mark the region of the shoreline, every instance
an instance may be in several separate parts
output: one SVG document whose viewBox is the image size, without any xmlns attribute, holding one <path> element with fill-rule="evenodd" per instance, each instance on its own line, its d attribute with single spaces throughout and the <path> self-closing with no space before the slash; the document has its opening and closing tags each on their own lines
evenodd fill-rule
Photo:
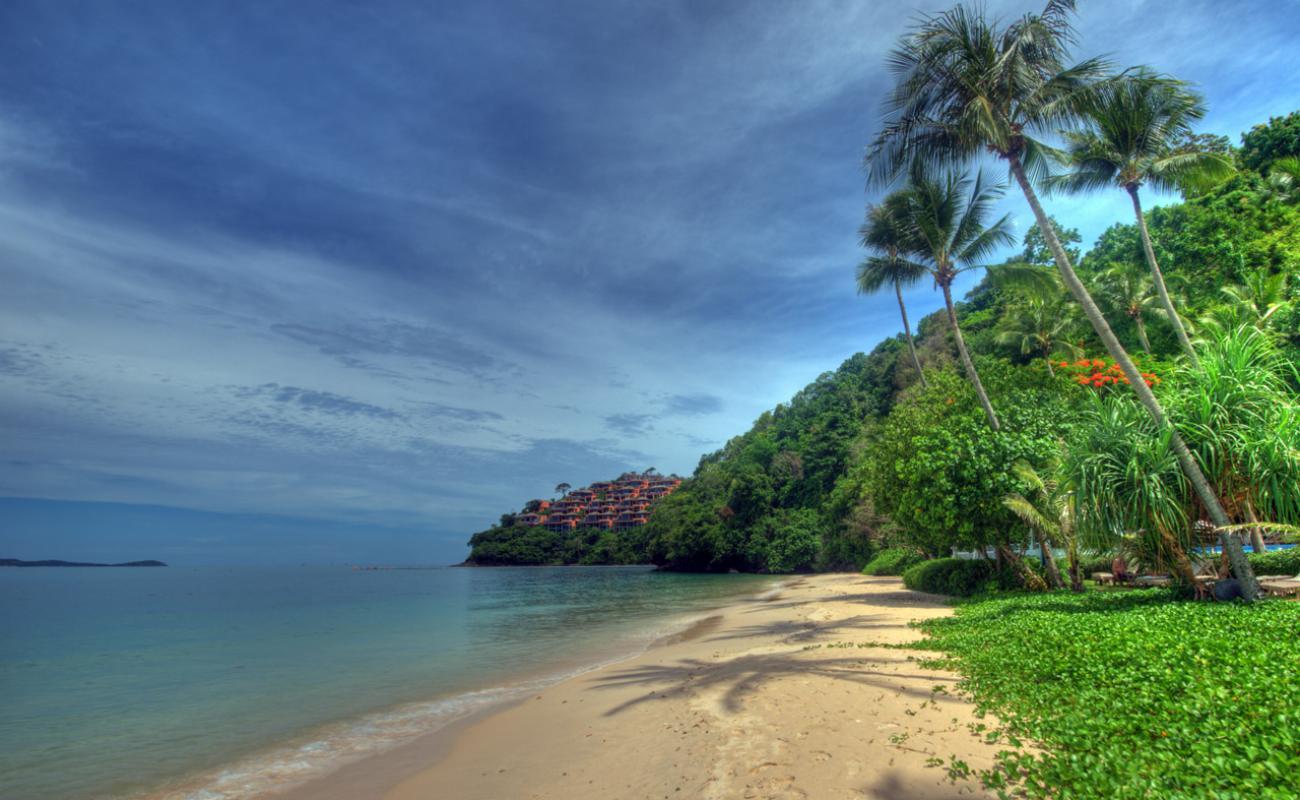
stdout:
<svg viewBox="0 0 1300 800">
<path fill-rule="evenodd" d="M 500 713 L 536 694 L 558 685 L 636 658 L 654 648 L 700 635 L 712 625 L 717 611 L 737 602 L 762 597 L 779 590 L 782 577 L 773 575 L 764 585 L 753 585 L 698 608 L 670 612 L 588 647 L 515 670 L 503 681 L 472 684 L 459 691 L 374 709 L 365 713 L 324 723 L 224 762 L 195 771 L 160 786 L 123 795 L 124 800 L 185 800 L 231 798 L 349 798 L 380 795 L 396 781 L 395 775 L 415 772 L 436 760 L 460 731 L 475 721 Z"/>
<path fill-rule="evenodd" d="M 976 721 L 971 704 L 956 696 L 954 674 L 918 668 L 916 651 L 873 647 L 919 639 L 908 621 L 952 613 L 944 599 L 905 590 L 898 579 L 833 574 L 793 577 L 761 595 L 734 599 L 635 653 L 562 679 L 529 695 L 484 707 L 392 749 L 354 761 L 285 791 L 260 795 L 288 800 L 390 800 L 649 797 L 768 798 L 948 798 L 989 796 L 973 783 L 952 784 L 934 759 L 960 758 L 976 770 L 990 767 L 998 748 L 975 737 L 966 726 Z"/>
</svg>

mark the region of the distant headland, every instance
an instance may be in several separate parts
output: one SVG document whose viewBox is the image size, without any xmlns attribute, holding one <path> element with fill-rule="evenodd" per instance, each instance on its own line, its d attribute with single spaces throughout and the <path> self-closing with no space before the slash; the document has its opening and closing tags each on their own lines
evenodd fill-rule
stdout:
<svg viewBox="0 0 1300 800">
<path fill-rule="evenodd" d="M 111 564 L 54 560 L 25 561 L 20 559 L 5 558 L 0 560 L 0 567 L 164 567 L 169 566 L 163 562 L 155 560 L 145 560 Z"/>
<path fill-rule="evenodd" d="M 471 554 L 461 566 L 530 566 L 635 564 L 644 562 L 637 533 L 648 521 L 651 509 L 681 486 L 683 479 L 675 475 L 661 475 L 652 467 L 643 472 L 627 472 L 612 480 L 593 482 L 588 486 L 575 489 L 565 482 L 556 486 L 557 500 L 534 499 L 527 502 L 521 511 L 503 514 L 498 524 L 473 536 L 469 542 Z"/>
</svg>

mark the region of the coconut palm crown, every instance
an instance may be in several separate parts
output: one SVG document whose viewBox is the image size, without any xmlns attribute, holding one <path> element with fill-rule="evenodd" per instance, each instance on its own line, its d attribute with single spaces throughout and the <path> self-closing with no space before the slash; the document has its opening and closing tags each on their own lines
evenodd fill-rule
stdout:
<svg viewBox="0 0 1300 800">
<path fill-rule="evenodd" d="M 1000 425 L 965 344 L 958 322 L 950 288 L 957 275 L 972 269 L 984 268 L 985 260 L 999 248 L 1014 242 L 1008 214 L 990 224 L 988 220 L 1005 189 L 1003 185 L 988 181 L 981 171 L 972 177 L 949 171 L 935 178 L 918 167 L 913 169 L 909 188 L 906 192 L 909 223 L 916 241 L 917 251 L 944 297 L 946 310 L 960 358 L 992 428 L 998 430 Z"/>
<path fill-rule="evenodd" d="M 1050 190 L 1079 193 L 1108 188 L 1122 188 L 1130 195 L 1142 239 L 1144 252 L 1160 301 L 1185 355 L 1195 365 L 1197 361 L 1196 353 L 1170 297 L 1150 239 L 1138 194 L 1143 185 L 1166 191 L 1209 186 L 1236 171 L 1231 161 L 1221 154 L 1180 147 L 1180 143 L 1192 132 L 1191 123 L 1204 117 L 1205 109 L 1202 99 L 1181 82 L 1144 70 L 1139 70 L 1098 87 L 1087 102 L 1089 124 L 1084 130 L 1063 132 L 1068 148 L 1062 159 L 1071 171 L 1045 181 Z"/>
<path fill-rule="evenodd" d="M 917 245 L 908 221 L 907 212 L 908 199 L 905 192 L 895 192 L 879 204 L 868 207 L 866 220 L 860 229 L 860 245 L 877 254 L 863 260 L 857 270 L 857 287 L 860 294 L 872 294 L 889 284 L 894 288 L 912 361 L 923 386 L 927 384 L 916 350 L 902 294 L 902 287 L 914 285 L 929 272 L 927 267 L 908 258 L 915 250 Z"/>
</svg>

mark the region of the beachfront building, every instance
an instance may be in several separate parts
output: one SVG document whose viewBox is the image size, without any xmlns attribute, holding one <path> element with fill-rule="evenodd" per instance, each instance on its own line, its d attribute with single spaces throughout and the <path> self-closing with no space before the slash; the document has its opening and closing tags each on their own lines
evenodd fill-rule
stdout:
<svg viewBox="0 0 1300 800">
<path fill-rule="evenodd" d="M 654 505 L 681 485 L 682 479 L 675 476 L 662 476 L 655 474 L 624 473 L 617 480 L 594 482 L 588 486 L 572 490 L 556 501 L 532 500 L 525 507 L 527 512 L 516 516 L 515 524 L 526 526 L 544 526 L 552 532 L 567 532 L 583 526 L 607 530 L 627 530 L 645 524 Z"/>
<path fill-rule="evenodd" d="M 565 532 L 574 530 L 578 525 L 579 518 L 577 514 L 560 513 L 550 515 L 545 524 L 545 527 L 552 532 Z"/>
</svg>

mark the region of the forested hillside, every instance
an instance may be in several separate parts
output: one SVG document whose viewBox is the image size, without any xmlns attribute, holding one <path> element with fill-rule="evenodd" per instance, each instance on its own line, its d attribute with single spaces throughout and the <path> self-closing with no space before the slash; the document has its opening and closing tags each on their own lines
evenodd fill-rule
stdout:
<svg viewBox="0 0 1300 800">
<path fill-rule="evenodd" d="M 926 378 L 923 386 L 901 334 L 849 359 L 755 421 L 753 427 L 702 459 L 692 478 L 655 508 L 648 525 L 620 539 L 581 530 L 547 549 L 551 563 L 653 563 L 673 569 L 787 572 L 859 568 L 882 546 L 900 544 L 936 556 L 955 546 L 1008 546 L 1026 541 L 1029 528 L 1004 500 L 1030 489 L 1017 465 L 1091 481 L 1093 507 L 1077 509 L 1082 518 L 1094 517 L 1093 542 L 1153 515 L 1162 521 L 1147 557 L 1166 557 L 1189 536 L 1200 509 L 1166 450 L 1146 446 L 1135 431 L 1159 441 L 1122 385 L 1127 382 L 1054 274 L 1052 253 L 1036 225 L 1004 268 L 991 267 L 976 288 L 953 310 L 999 425 L 993 430 L 960 361 L 952 326 L 943 310 L 916 325 L 916 355 Z M 1231 513 L 1279 522 L 1300 522 L 1295 486 L 1300 455 L 1295 452 L 1297 379 L 1300 347 L 1300 122 L 1299 111 L 1250 130 L 1235 148 L 1224 138 L 1188 136 L 1181 146 L 1216 154 L 1235 168 L 1209 185 L 1182 185 L 1183 201 L 1144 212 L 1155 256 L 1203 369 L 1193 369 L 1153 286 L 1136 221 L 1117 220 L 1087 253 L 1070 252 L 1081 278 L 1193 450 L 1219 481 Z M 495 529 L 489 535 L 498 554 L 518 539 L 521 563 L 536 563 L 536 530 Z M 1142 471 L 1143 486 L 1102 483 L 1104 459 Z M 1230 454 L 1215 436 L 1229 432 L 1254 437 L 1249 454 Z M 1079 236 L 1064 218 L 1054 225 L 1066 250 L 1077 248 Z M 967 185 L 934 188 L 957 198 L 980 191 Z M 1170 497 L 1154 499 L 1141 491 L 1167 481 Z M 934 261 L 910 278 L 933 284 Z M 846 264 L 845 291 L 853 290 Z"/>
</svg>

